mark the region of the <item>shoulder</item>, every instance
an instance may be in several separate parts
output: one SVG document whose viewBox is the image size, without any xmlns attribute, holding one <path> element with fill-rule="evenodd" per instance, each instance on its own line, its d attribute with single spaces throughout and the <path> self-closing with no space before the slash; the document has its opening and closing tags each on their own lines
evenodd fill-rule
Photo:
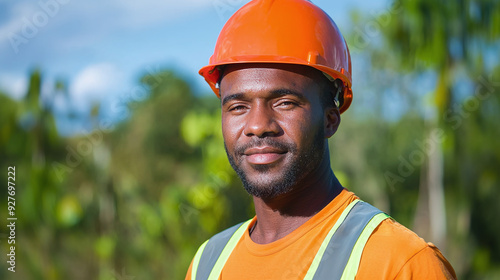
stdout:
<svg viewBox="0 0 500 280">
<path fill-rule="evenodd" d="M 192 261 L 185 278 L 187 280 L 191 278 L 192 271 L 195 271 L 196 275 L 200 275 L 208 277 L 212 269 L 223 252 L 229 249 L 228 253 L 230 253 L 236 244 L 231 245 L 231 240 L 235 240 L 236 243 L 247 228 L 251 220 L 240 223 L 216 234 L 200 246 Z"/>
<path fill-rule="evenodd" d="M 386 250 L 394 250 L 394 253 L 410 256 L 427 247 L 427 243 L 415 233 L 392 219 L 385 219 L 374 231 L 368 241 L 366 249 L 380 249 L 385 248 L 384 252 L 391 253 Z"/>
<path fill-rule="evenodd" d="M 428 279 L 456 279 L 455 274 L 451 266 L 438 249 L 434 245 L 427 243 L 415 233 L 402 225 L 391 219 L 387 219 L 379 225 L 370 237 L 366 245 L 361 258 L 358 276 L 365 275 L 374 275 L 375 271 L 384 276 L 383 279 L 405 279 L 409 278 Z M 365 279 L 363 276 L 359 279 Z"/>
<path fill-rule="evenodd" d="M 201 254 L 201 261 L 204 261 L 204 258 L 209 258 L 217 257 L 221 254 L 223 249 L 228 250 L 233 250 L 225 247 L 229 242 L 234 245 L 230 248 L 233 248 L 248 228 L 248 225 L 254 220 L 252 219 L 238 224 L 233 226 L 218 233 L 213 236 L 202 245 L 198 250 Z"/>
<path fill-rule="evenodd" d="M 216 234 L 206 241 L 206 244 L 202 245 L 199 250 L 202 250 L 203 253 L 201 262 L 205 256 L 209 256 L 210 258 L 216 256 L 218 257 L 229 241 L 232 240 L 238 241 L 246 228 L 247 228 L 250 221 L 246 221 L 233 226 L 222 231 Z"/>
</svg>

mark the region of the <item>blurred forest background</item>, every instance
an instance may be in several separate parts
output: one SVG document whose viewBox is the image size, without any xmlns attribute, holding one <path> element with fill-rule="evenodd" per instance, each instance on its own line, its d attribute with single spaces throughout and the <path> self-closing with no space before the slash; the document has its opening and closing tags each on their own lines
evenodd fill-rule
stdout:
<svg viewBox="0 0 500 280">
<path fill-rule="evenodd" d="M 30 73 L 29 88 L 23 100 L 13 100 L 5 93 L 0 93 L 0 177 L 5 189 L 0 194 L 0 220 L 5 222 L 7 217 L 7 166 L 16 166 L 16 274 L 7 271 L 8 232 L 5 226 L 0 232 L 0 279 L 182 279 L 198 246 L 213 234 L 254 215 L 251 201 L 226 159 L 220 127 L 219 100 L 209 92 L 193 92 L 189 80 L 202 77 L 182 77 L 172 69 L 146 74 L 138 83 L 147 93 L 140 96 L 124 96 L 115 112 L 127 116 L 121 121 L 101 118 L 99 103 L 87 114 L 95 129 L 85 134 L 63 137 L 55 125 L 55 117 L 72 119 L 71 103 L 65 116 L 55 116 L 52 101 L 57 95 L 68 96 L 68 89 L 64 82 L 55 82 L 51 96 L 40 96 L 44 73 L 36 68 Z M 462 0 L 454 1 L 394 1 L 392 9 L 375 17 L 354 13 L 351 17 L 363 27 L 344 32 L 353 56 L 362 57 L 364 62 L 354 78 L 354 103 L 343 116 L 340 129 L 331 141 L 332 167 L 344 185 L 367 201 L 388 212 L 398 221 L 440 247 L 455 269 L 460 279 L 500 279 L 500 146 L 500 6 L 499 1 Z M 365 86 L 356 88 L 356 83 L 361 80 Z"/>
</svg>

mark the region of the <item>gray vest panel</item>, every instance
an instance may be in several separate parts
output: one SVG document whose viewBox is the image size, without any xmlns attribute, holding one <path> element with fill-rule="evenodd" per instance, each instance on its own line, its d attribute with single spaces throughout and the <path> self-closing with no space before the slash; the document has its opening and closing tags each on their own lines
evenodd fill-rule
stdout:
<svg viewBox="0 0 500 280">
<path fill-rule="evenodd" d="M 225 246 L 231 237 L 234 233 L 243 223 L 240 223 L 221 232 L 213 236 L 208 242 L 201 256 L 196 276 L 196 280 L 207 280 L 216 262 L 223 250 Z"/>
<path fill-rule="evenodd" d="M 337 230 L 331 239 L 323 256 L 313 279 L 317 280 L 326 279 L 340 279 L 351 254 L 353 248 L 361 233 L 370 220 L 376 215 L 383 212 L 382 211 L 365 202 L 358 202 L 351 210 L 344 221 Z"/>
</svg>

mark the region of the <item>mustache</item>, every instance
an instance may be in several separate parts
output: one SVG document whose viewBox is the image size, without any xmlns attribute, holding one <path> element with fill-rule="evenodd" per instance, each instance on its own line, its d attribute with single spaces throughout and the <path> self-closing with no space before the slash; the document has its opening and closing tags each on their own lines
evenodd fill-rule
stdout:
<svg viewBox="0 0 500 280">
<path fill-rule="evenodd" d="M 285 150 L 289 151 L 294 152 L 297 150 L 296 145 L 293 143 L 281 142 L 271 138 L 254 138 L 249 142 L 235 147 L 235 154 L 238 155 L 243 155 L 246 150 L 252 148 L 266 146 L 277 149 L 281 150 Z"/>
</svg>

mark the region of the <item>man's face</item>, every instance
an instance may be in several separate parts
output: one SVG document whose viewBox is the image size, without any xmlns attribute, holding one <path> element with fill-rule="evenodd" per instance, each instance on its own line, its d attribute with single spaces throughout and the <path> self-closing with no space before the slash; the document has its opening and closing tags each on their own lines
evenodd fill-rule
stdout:
<svg viewBox="0 0 500 280">
<path fill-rule="evenodd" d="M 306 66 L 266 64 L 230 65 L 225 69 L 220 88 L 222 108 L 222 128 L 226 150 L 230 163 L 240 177 L 246 190 L 252 195 L 264 198 L 272 198 L 292 190 L 318 167 L 327 153 L 325 153 L 327 143 L 325 139 L 335 132 L 328 131 L 328 119 L 322 106 L 320 94 L 324 94 L 324 89 L 319 82 L 321 73 L 312 71 Z"/>
</svg>

